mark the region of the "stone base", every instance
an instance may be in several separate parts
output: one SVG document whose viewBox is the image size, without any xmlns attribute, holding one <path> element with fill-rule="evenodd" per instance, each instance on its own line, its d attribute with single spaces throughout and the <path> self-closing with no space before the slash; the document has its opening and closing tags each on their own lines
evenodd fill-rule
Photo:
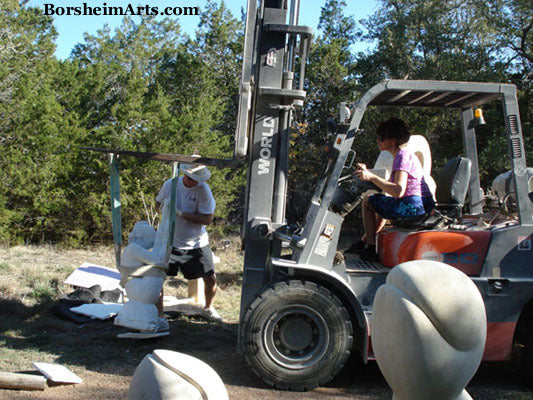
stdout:
<svg viewBox="0 0 533 400">
<path fill-rule="evenodd" d="M 147 304 L 132 300 L 129 300 L 122 308 L 115 318 L 114 323 L 116 325 L 145 332 L 149 332 L 156 333 L 159 327 L 158 316 L 158 312 L 156 306 L 153 304 Z"/>
</svg>

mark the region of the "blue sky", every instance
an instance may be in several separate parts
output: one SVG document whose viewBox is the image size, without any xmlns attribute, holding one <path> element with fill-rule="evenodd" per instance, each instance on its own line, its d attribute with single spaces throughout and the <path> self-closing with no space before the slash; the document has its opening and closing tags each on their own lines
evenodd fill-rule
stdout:
<svg viewBox="0 0 533 400">
<path fill-rule="evenodd" d="M 64 15 L 62 16 L 54 16 L 54 24 L 58 32 L 56 56 L 61 59 L 67 58 L 75 45 L 84 41 L 84 33 L 94 34 L 107 23 L 112 30 L 119 25 L 123 17 L 113 16 L 86 16 Z M 30 0 L 29 5 L 45 9 L 45 4 L 51 4 L 56 7 L 81 6 L 85 3 L 90 6 L 95 7 L 104 5 L 126 7 L 130 2 L 133 6 L 142 5 L 156 6 L 160 9 L 169 6 L 197 6 L 203 9 L 207 0 L 81 0 Z M 316 30 L 321 10 L 326 0 L 301 0 L 300 24 L 311 26 Z M 373 13 L 376 9 L 376 0 L 347 0 L 346 14 L 354 16 L 356 20 L 362 19 Z M 200 18 L 193 16 L 178 16 L 173 18 L 178 19 L 183 30 L 193 37 Z M 232 12 L 235 17 L 240 18 L 242 8 L 246 9 L 247 0 L 225 0 L 226 5 Z M 357 50 L 362 50 L 369 45 L 362 44 Z"/>
</svg>

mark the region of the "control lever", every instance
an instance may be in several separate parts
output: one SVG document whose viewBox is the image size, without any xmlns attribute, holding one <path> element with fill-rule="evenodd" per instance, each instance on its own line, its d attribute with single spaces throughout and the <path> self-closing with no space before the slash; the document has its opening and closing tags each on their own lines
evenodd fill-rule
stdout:
<svg viewBox="0 0 533 400">
<path fill-rule="evenodd" d="M 293 230 L 294 225 L 289 226 L 284 226 L 278 229 L 273 232 L 273 236 L 278 239 L 287 242 L 289 242 L 289 246 L 293 248 L 301 249 L 304 247 L 306 240 L 301 238 L 302 237 L 298 235 L 303 232 L 303 227 L 296 227 L 299 229 Z M 299 234 L 296 234 L 297 231 Z"/>
<path fill-rule="evenodd" d="M 343 167 L 349 169 L 352 168 L 354 162 L 356 157 L 356 152 L 354 150 L 350 150 L 349 152 L 352 156 L 350 160 L 347 164 Z"/>
</svg>

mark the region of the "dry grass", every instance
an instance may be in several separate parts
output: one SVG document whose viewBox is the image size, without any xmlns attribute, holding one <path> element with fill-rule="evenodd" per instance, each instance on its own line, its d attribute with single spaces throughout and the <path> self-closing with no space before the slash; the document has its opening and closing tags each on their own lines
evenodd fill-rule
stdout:
<svg viewBox="0 0 533 400">
<path fill-rule="evenodd" d="M 19 301 L 27 307 L 33 306 L 47 296 L 51 299 L 57 295 L 69 292 L 72 288 L 62 284 L 63 280 L 83 262 L 88 261 L 99 265 L 112 266 L 111 262 L 114 258 L 112 249 L 102 247 L 90 249 L 63 250 L 50 246 L 18 246 L 9 248 L 0 248 L 0 274 L 2 278 L 0 285 L 1 300 L 11 299 Z"/>
<path fill-rule="evenodd" d="M 71 292 L 73 288 L 63 283 L 67 276 L 84 262 L 88 262 L 112 268 L 116 265 L 113 247 L 99 247 L 84 249 L 62 249 L 51 246 L 18 246 L 9 248 L 0 248 L 0 301 L 13 300 L 19 302 L 26 307 L 32 307 L 47 300 L 54 301 L 59 295 Z M 233 323 L 238 323 L 238 311 L 240 304 L 240 294 L 242 278 L 242 253 L 239 249 L 238 239 L 232 239 L 229 246 L 219 245 L 216 254 L 220 258 L 220 262 L 216 266 L 219 290 L 214 304 L 226 321 Z M 181 277 L 167 279 L 165 283 L 165 294 L 182 298 L 187 297 L 187 285 L 185 280 Z"/>
<path fill-rule="evenodd" d="M 225 321 L 222 325 L 212 324 L 200 319 L 178 316 L 171 317 L 171 332 L 187 330 L 192 336 L 181 335 L 180 340 L 170 339 L 159 341 L 146 341 L 132 347 L 132 342 L 116 340 L 116 335 L 122 329 L 113 325 L 111 321 L 98 321 L 79 326 L 72 322 L 57 318 L 50 310 L 56 304 L 60 295 L 72 292 L 74 288 L 62 282 L 84 262 L 110 267 L 114 267 L 114 251 L 112 247 L 67 250 L 50 246 L 20 246 L 0 249 L 0 371 L 13 372 L 33 370 L 32 361 L 60 363 L 81 376 L 99 374 L 100 378 L 92 378 L 104 382 L 108 379 L 110 388 L 118 385 L 123 387 L 144 355 L 159 346 L 166 348 L 176 347 L 176 341 L 182 350 L 189 347 L 192 351 L 215 330 L 222 332 L 213 343 L 223 340 L 231 344 L 234 354 L 238 316 L 242 270 L 242 257 L 237 240 L 233 240 L 229 247 L 221 246 L 216 253 L 222 260 L 216 265 L 219 287 L 215 304 Z M 187 296 L 187 284 L 182 277 L 166 279 L 165 294 L 182 298 Z M 10 391 L 10 399 L 16 393 Z M 83 398 L 96 398 L 89 395 Z M 101 398 L 110 398 L 103 394 Z"/>
</svg>

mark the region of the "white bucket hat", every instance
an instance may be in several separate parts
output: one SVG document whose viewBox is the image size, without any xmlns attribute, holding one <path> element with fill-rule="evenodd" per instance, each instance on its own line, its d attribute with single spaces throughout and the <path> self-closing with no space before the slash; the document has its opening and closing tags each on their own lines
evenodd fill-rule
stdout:
<svg viewBox="0 0 533 400">
<path fill-rule="evenodd" d="M 202 182 L 207 180 L 211 177 L 211 173 L 208 168 L 204 165 L 182 164 L 180 170 L 186 175 L 190 178 L 197 182 Z"/>
</svg>

